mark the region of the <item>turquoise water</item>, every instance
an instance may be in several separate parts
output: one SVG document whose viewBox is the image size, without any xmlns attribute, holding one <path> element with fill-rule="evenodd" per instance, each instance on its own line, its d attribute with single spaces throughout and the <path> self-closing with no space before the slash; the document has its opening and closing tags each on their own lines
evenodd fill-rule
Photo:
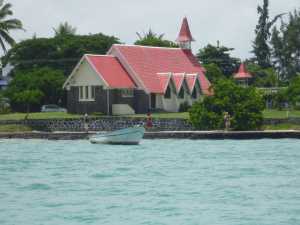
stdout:
<svg viewBox="0 0 300 225">
<path fill-rule="evenodd" d="M 124 146 L 92 145 L 85 141 L 8 140 L 0 144 L 0 225 L 83 225 L 87 224 L 116 225 L 178 225 L 300 225 L 300 140 L 283 139 L 282 140 L 261 140 L 241 141 L 225 140 L 215 141 L 167 140 L 144 140 L 140 146 Z"/>
</svg>

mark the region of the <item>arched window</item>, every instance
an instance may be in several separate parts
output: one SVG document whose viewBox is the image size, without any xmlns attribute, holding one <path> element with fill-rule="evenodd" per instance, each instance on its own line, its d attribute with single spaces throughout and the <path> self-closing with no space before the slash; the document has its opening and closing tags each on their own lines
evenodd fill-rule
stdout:
<svg viewBox="0 0 300 225">
<path fill-rule="evenodd" d="M 171 90 L 169 86 L 168 86 L 165 93 L 164 98 L 169 99 L 171 98 Z"/>
<path fill-rule="evenodd" d="M 197 98 L 197 92 L 196 87 L 195 87 L 192 93 L 192 98 L 195 99 Z"/>
<path fill-rule="evenodd" d="M 184 97 L 184 88 L 182 87 L 178 95 L 179 98 L 183 99 Z"/>
</svg>

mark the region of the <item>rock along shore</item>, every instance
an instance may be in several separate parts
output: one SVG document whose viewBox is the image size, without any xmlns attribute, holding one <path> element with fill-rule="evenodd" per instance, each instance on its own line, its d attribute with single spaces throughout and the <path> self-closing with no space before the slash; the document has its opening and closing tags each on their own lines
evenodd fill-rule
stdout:
<svg viewBox="0 0 300 225">
<path fill-rule="evenodd" d="M 288 130 L 286 131 L 231 131 L 227 132 L 223 131 L 160 131 L 146 132 L 144 138 L 147 139 L 239 139 L 237 140 L 246 139 L 259 139 L 268 138 L 272 139 L 291 138 L 300 139 L 300 131 Z M 88 139 L 89 135 L 95 134 L 95 132 L 38 132 L 7 133 L 3 132 L 5 133 L 0 133 L 0 139 L 38 139 L 61 140 L 73 140 Z"/>
</svg>

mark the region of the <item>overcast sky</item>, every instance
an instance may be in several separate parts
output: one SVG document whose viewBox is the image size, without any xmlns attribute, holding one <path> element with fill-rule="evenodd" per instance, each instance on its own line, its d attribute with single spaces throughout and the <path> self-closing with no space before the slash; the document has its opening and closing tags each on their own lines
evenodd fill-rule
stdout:
<svg viewBox="0 0 300 225">
<path fill-rule="evenodd" d="M 136 32 L 140 32 L 147 31 L 150 27 L 155 32 L 159 34 L 164 33 L 166 39 L 175 40 L 178 34 L 183 16 L 187 16 L 192 34 L 197 41 L 193 44 L 193 48 L 194 52 L 209 43 L 216 44 L 217 40 L 220 40 L 221 44 L 226 46 L 235 48 L 233 55 L 244 59 L 250 56 L 251 47 L 251 43 L 254 38 L 254 30 L 258 20 L 256 8 L 258 4 L 262 4 L 263 0 L 155 0 L 5 0 L 13 4 L 14 17 L 22 20 L 25 28 L 26 32 L 18 31 L 13 33 L 14 37 L 19 41 L 32 37 L 35 33 L 39 37 L 46 37 L 53 36 L 53 27 L 57 27 L 60 22 L 66 21 L 77 28 L 77 33 L 81 34 L 96 33 L 101 32 L 108 35 L 114 35 L 127 44 L 131 44 L 137 39 Z M 288 12 L 300 7 L 300 0 L 270 0 L 270 10 L 271 16 L 284 12 Z"/>
</svg>

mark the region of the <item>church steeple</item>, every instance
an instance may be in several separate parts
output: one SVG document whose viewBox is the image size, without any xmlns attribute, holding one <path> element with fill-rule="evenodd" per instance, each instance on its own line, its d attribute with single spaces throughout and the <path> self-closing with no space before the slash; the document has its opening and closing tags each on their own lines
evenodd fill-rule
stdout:
<svg viewBox="0 0 300 225">
<path fill-rule="evenodd" d="M 184 49 L 191 49 L 191 42 L 194 41 L 194 40 L 190 31 L 190 30 L 187 18 L 185 17 L 184 17 L 180 31 L 177 39 L 176 40 L 181 48 Z"/>
</svg>

